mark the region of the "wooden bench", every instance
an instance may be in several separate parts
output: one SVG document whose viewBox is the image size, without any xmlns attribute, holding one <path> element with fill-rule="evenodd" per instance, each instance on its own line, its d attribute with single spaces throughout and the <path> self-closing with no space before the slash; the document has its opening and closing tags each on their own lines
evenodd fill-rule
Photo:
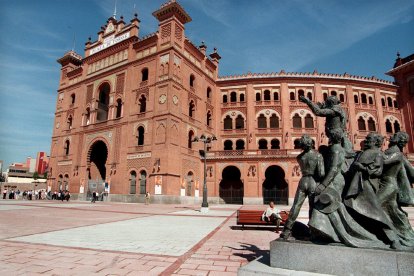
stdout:
<svg viewBox="0 0 414 276">
<path fill-rule="evenodd" d="M 262 210 L 238 210 L 237 213 L 237 225 L 242 225 L 243 228 L 245 224 L 246 225 L 271 225 L 273 226 L 277 224 L 274 222 L 270 222 L 262 221 L 261 218 L 264 211 Z M 285 211 L 283 210 L 279 213 L 282 218 L 280 225 L 284 225 L 288 217 L 289 213 L 289 211 Z"/>
</svg>

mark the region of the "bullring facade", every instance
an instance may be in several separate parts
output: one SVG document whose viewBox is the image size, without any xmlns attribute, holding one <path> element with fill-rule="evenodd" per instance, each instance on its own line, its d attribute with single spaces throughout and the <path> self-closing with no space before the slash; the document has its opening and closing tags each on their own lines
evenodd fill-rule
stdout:
<svg viewBox="0 0 414 276">
<path fill-rule="evenodd" d="M 196 202 L 201 200 L 203 180 L 203 160 L 199 152 L 204 145 L 193 140 L 203 134 L 218 138 L 207 147 L 207 181 L 209 202 L 245 203 L 262 203 L 272 200 L 284 205 L 293 198 L 301 175 L 296 159 L 298 152 L 296 141 L 304 133 L 310 134 L 317 147 L 328 143 L 324 128 L 324 119 L 315 117 L 307 106 L 298 100 L 301 94 L 321 103 L 329 95 L 337 95 L 349 117 L 348 125 L 349 137 L 355 148 L 360 149 L 362 140 L 370 130 L 387 135 L 405 128 L 397 97 L 398 87 L 390 82 L 345 74 L 297 73 L 280 72 L 267 74 L 248 74 L 236 76 L 218 76 L 220 56 L 216 49 L 208 54 L 206 44 L 194 45 L 185 35 L 185 25 L 192 19 L 176 1 L 169 1 L 152 14 L 160 21 L 158 31 L 145 37 L 139 37 L 139 20 L 136 15 L 129 23 L 111 16 L 98 34 L 98 40 L 86 42 L 84 58 L 71 50 L 57 61 L 62 65 L 53 133 L 48 184 L 52 190 L 67 189 L 76 197 L 84 198 L 94 190 L 105 192 L 109 201 L 141 201 L 148 190 L 157 202 Z"/>
</svg>

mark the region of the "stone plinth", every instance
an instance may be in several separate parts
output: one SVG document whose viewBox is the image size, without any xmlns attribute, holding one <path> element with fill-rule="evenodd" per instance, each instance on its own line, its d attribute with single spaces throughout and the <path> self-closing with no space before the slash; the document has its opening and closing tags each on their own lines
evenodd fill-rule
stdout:
<svg viewBox="0 0 414 276">
<path fill-rule="evenodd" d="M 338 275 L 364 275 L 414 275 L 414 252 L 409 252 L 389 250 L 353 248 L 350 247 L 329 245 L 319 245 L 308 242 L 299 241 L 289 242 L 279 240 L 275 240 L 270 243 L 270 266 L 274 267 L 291 270 Z"/>
</svg>

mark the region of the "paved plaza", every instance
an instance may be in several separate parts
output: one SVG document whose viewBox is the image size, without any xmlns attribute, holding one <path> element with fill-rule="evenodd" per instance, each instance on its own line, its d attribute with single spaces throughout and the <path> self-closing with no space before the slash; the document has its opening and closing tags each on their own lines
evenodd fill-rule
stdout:
<svg viewBox="0 0 414 276">
<path fill-rule="evenodd" d="M 246 209 L 264 209 L 264 206 L 216 205 L 210 206 L 210 212 L 204 215 L 198 211 L 199 206 L 187 205 L 153 205 L 98 202 L 94 204 L 87 202 L 32 201 L 0 200 L 0 275 L 145 275 L 236 275 L 239 267 L 260 256 L 269 255 L 269 242 L 277 238 L 279 234 L 275 233 L 273 227 L 261 228 L 250 227 L 244 230 L 236 225 L 236 211 L 241 208 Z M 307 224 L 307 211 L 306 206 L 301 212 L 299 220 Z M 414 208 L 407 208 L 411 222 L 414 226 Z M 279 206 L 279 209 L 289 210 L 289 206 Z"/>
</svg>

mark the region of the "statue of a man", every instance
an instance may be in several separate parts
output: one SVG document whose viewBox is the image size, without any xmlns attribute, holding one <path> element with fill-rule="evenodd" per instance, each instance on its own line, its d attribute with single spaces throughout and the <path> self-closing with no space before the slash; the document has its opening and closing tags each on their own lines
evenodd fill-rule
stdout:
<svg viewBox="0 0 414 276">
<path fill-rule="evenodd" d="M 285 224 L 281 237 L 286 240 L 290 238 L 292 228 L 299 214 L 299 212 L 306 197 L 309 197 L 309 217 L 311 216 L 313 208 L 317 183 L 325 176 L 324 163 L 322 155 L 313 149 L 313 140 L 309 136 L 304 134 L 299 141 L 299 144 L 303 151 L 302 153 L 297 156 L 297 160 L 300 166 L 302 174 L 302 178 L 299 182 L 293 205 L 290 211 L 289 216 Z"/>
</svg>

